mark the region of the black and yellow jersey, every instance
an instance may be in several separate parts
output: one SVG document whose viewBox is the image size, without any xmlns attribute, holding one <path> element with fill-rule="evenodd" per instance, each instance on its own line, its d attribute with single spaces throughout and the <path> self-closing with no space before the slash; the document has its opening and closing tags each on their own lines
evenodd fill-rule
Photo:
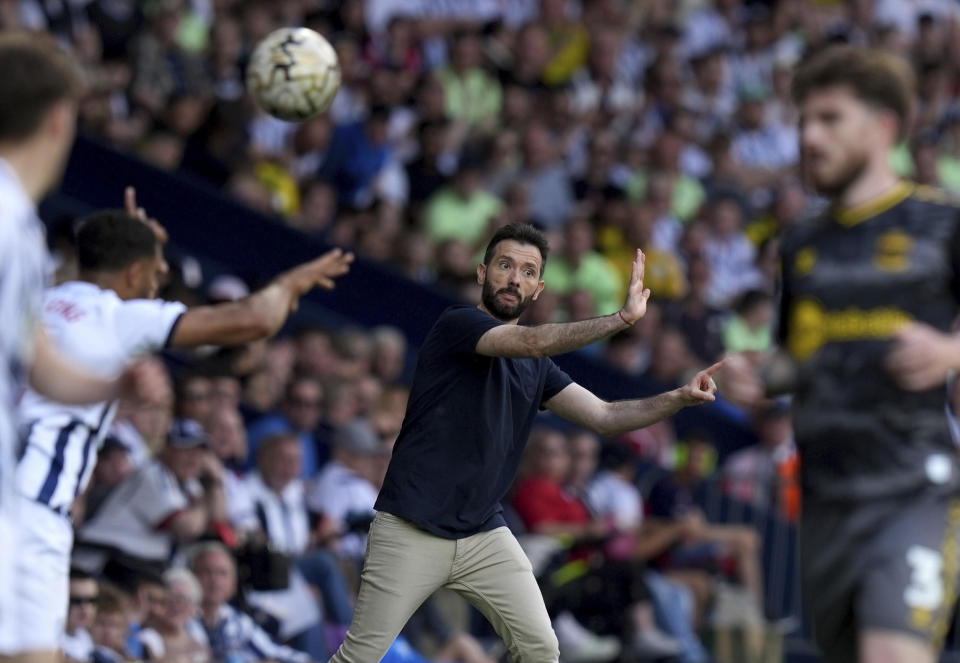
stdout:
<svg viewBox="0 0 960 663">
<path fill-rule="evenodd" d="M 940 191 L 904 182 L 882 197 L 857 208 L 828 210 L 816 218 L 786 232 L 782 240 L 783 284 L 779 331 L 781 344 L 798 364 L 798 380 L 794 403 L 794 428 L 801 461 L 805 499 L 853 501 L 910 494 L 917 491 L 951 492 L 960 487 L 960 473 L 945 411 L 946 387 L 915 393 L 901 390 L 883 364 L 894 333 L 907 322 L 918 321 L 947 332 L 958 311 L 960 288 L 960 207 Z"/>
</svg>

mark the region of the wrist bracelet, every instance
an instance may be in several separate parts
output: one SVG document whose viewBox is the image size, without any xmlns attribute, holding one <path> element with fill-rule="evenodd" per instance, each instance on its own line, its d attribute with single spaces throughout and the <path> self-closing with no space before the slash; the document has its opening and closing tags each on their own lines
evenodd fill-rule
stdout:
<svg viewBox="0 0 960 663">
<path fill-rule="evenodd" d="M 629 322 L 624 316 L 622 312 L 622 310 L 618 310 L 618 314 L 623 322 L 629 326 L 633 326 L 634 323 Z"/>
</svg>

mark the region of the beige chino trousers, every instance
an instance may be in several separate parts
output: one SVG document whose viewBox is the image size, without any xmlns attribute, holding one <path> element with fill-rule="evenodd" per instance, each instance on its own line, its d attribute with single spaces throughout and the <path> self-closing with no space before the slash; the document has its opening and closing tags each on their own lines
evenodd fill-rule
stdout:
<svg viewBox="0 0 960 663">
<path fill-rule="evenodd" d="M 446 587 L 460 593 L 487 618 L 504 641 L 516 663 L 557 663 L 559 657 L 558 644 L 530 563 L 515 538 L 506 527 L 455 540 L 445 539 L 424 531 L 405 520 L 384 512 L 378 512 L 371 525 L 356 609 L 344 642 L 330 663 L 379 663 L 412 614 L 435 590 Z"/>
</svg>

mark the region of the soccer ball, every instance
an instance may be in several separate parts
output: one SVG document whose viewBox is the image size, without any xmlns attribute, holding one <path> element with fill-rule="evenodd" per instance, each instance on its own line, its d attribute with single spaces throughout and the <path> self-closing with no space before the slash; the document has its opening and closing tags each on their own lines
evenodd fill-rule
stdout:
<svg viewBox="0 0 960 663">
<path fill-rule="evenodd" d="M 247 87 L 260 107 L 273 116 L 288 121 L 302 121 L 320 114 L 329 107 L 339 88 L 341 78 L 337 54 L 327 40 L 316 32 L 306 27 L 276 29 L 263 39 L 253 51 L 246 72 Z"/>
</svg>

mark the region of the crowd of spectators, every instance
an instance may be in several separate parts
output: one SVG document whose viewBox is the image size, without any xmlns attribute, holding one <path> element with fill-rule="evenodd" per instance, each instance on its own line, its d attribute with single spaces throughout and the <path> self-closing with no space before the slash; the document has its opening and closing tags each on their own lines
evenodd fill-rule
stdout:
<svg viewBox="0 0 960 663">
<path fill-rule="evenodd" d="M 0 0 L 0 29 L 25 27 L 54 33 L 86 70 L 92 87 L 80 107 L 81 132 L 158 167 L 204 181 L 271 218 L 390 266 L 413 281 L 477 302 L 477 256 L 495 228 L 512 221 L 530 221 L 547 231 L 551 245 L 543 293 L 526 314 L 528 324 L 580 319 L 618 310 L 636 246 L 646 251 L 646 284 L 654 292 L 646 317 L 628 331 L 585 351 L 666 388 L 728 351 L 764 352 L 773 342 L 778 234 L 818 208 L 799 181 L 795 108 L 790 99 L 791 69 L 807 50 L 833 40 L 882 46 L 908 57 L 918 76 L 918 105 L 912 133 L 890 158 L 905 177 L 960 193 L 960 106 L 955 102 L 960 64 L 960 10 L 950 0 L 765 0 L 343 0 Z M 337 330 L 303 326 L 292 335 L 235 349 L 176 356 L 168 392 L 154 402 L 126 402 L 101 452 L 93 484 L 74 515 L 78 533 L 65 650 L 70 660 L 322 661 L 348 625 L 372 507 L 403 417 L 411 366 L 404 336 L 394 327 Z M 669 421 L 612 441 L 541 427 L 532 437 L 529 461 L 512 497 L 514 524 L 535 563 L 565 653 L 589 649 L 597 661 L 621 648 L 610 641 L 629 625 L 645 646 L 693 661 L 707 659 L 694 630 L 708 618 L 718 577 L 737 585 L 762 616 L 762 584 L 755 531 L 708 524 L 695 506 L 697 487 L 715 470 L 708 430 L 678 443 Z M 284 123 L 260 111 L 244 92 L 244 65 L 252 47 L 272 29 L 303 24 L 327 36 L 339 55 L 343 84 L 328 113 L 300 124 Z M 788 406 L 773 404 L 753 417 L 760 444 L 732 457 L 722 471 L 724 489 L 740 500 L 793 521 L 799 509 Z M 435 652 L 435 659 L 487 663 L 498 655 L 448 621 L 432 600 L 415 617 L 386 660 L 416 660 L 417 650 Z M 215 302 L 243 297 L 247 284 L 229 275 L 178 296 Z M 554 587 L 557 569 L 580 563 L 596 581 Z M 637 456 L 662 469 L 638 491 Z"/>
</svg>

